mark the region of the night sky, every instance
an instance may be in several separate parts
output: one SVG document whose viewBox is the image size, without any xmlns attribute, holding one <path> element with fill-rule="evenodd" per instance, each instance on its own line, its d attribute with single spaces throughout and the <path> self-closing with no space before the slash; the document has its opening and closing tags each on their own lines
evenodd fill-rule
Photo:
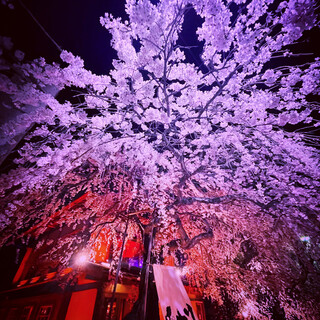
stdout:
<svg viewBox="0 0 320 320">
<path fill-rule="evenodd" d="M 61 48 L 80 56 L 85 61 L 85 67 L 97 74 L 106 74 L 112 67 L 112 59 L 116 58 L 116 53 L 110 46 L 111 37 L 106 29 L 100 25 L 99 19 L 106 12 L 110 12 L 116 17 L 127 18 L 124 10 L 125 6 L 125 0 L 57 0 L 53 1 L 33 0 L 22 0 L 24 4 Z M 0 35 L 12 37 L 14 48 L 22 50 L 25 54 L 26 61 L 43 56 L 48 62 L 59 61 L 59 51 L 34 21 L 22 5 L 20 0 L 16 0 L 14 11 L 0 5 Z M 299 52 L 313 52 L 316 56 L 320 56 L 320 47 L 319 42 L 320 34 L 319 29 L 306 33 L 302 43 L 294 48 Z M 195 29 L 200 23 L 200 18 L 189 12 L 185 21 L 181 45 L 195 45 Z M 186 53 L 188 61 L 200 65 L 200 50 L 193 49 L 193 52 Z"/>
<path fill-rule="evenodd" d="M 70 51 L 84 59 L 86 68 L 98 74 L 106 73 L 110 70 L 112 59 L 116 58 L 115 51 L 110 48 L 110 41 L 111 37 L 106 29 L 100 25 L 99 18 L 106 12 L 110 12 L 116 16 L 120 16 L 125 17 L 124 9 L 125 5 L 125 0 L 79 0 L 75 1 L 61 0 L 48 1 L 38 0 L 23 0 L 24 4 L 62 49 Z M 3 36 L 8 36 L 12 38 L 14 44 L 14 48 L 22 50 L 26 54 L 25 57 L 28 60 L 42 56 L 49 62 L 55 61 L 59 61 L 59 51 L 34 21 L 20 3 L 21 2 L 15 1 L 15 10 L 11 10 L 0 4 L 0 34 Z"/>
</svg>

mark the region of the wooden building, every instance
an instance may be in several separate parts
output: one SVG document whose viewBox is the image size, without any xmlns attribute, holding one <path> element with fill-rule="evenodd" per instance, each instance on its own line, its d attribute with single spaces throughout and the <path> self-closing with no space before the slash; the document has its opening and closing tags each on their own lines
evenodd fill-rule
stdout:
<svg viewBox="0 0 320 320">
<path fill-rule="evenodd" d="M 35 249 L 31 247 L 27 248 L 25 254 L 13 279 L 11 287 L 0 293 L 0 319 L 9 320 L 94 320 L 109 319 L 110 310 L 112 305 L 111 320 L 121 320 L 130 312 L 139 293 L 139 284 L 142 267 L 142 244 L 136 239 L 126 239 L 121 267 L 121 275 L 116 286 L 115 294 L 113 294 L 115 279 L 110 267 L 112 260 L 112 252 L 108 238 L 108 231 L 100 232 L 98 245 L 92 244 L 91 249 L 91 257 L 79 265 L 71 264 L 68 268 L 60 269 L 53 256 L 47 254 L 55 239 L 69 236 L 77 231 L 66 228 L 56 228 L 54 223 L 49 223 L 46 232 L 41 236 L 42 245 Z M 189 296 L 194 310 L 199 320 L 205 320 L 205 313 L 200 290 L 196 288 L 186 287 Z M 29 237 L 36 230 L 34 228 L 28 231 Z M 174 261 L 165 261 L 172 265 Z M 160 320 L 164 317 L 160 313 Z M 120 239 L 118 245 L 122 245 Z"/>
</svg>

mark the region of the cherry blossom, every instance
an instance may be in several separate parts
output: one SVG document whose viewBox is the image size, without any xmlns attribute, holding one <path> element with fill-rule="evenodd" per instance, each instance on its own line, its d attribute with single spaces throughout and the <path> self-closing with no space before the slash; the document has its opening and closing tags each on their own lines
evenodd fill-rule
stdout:
<svg viewBox="0 0 320 320">
<path fill-rule="evenodd" d="M 155 227 L 154 255 L 188 253 L 186 276 L 189 282 L 204 289 L 204 294 L 223 304 L 222 287 L 238 307 L 238 316 L 265 319 L 271 316 L 270 310 L 277 302 L 288 316 L 317 319 L 315 300 L 320 297 L 316 289 L 319 284 L 319 157 L 317 137 L 307 130 L 319 126 L 319 103 L 310 98 L 319 94 L 320 62 L 312 57 L 297 64 L 289 60 L 297 55 L 291 46 L 307 31 L 317 25 L 313 0 L 272 1 L 172 0 L 160 1 L 156 4 L 147 0 L 126 0 L 127 22 L 108 13 L 99 21 L 112 35 L 111 45 L 118 55 L 109 74 L 100 76 L 85 69 L 83 59 L 63 50 L 61 57 L 63 64 L 47 64 L 43 58 L 24 63 L 20 52 L 15 64 L 10 66 L 17 74 L 19 79 L 1 73 L 0 89 L 21 113 L 1 126 L 2 144 L 14 148 L 19 134 L 26 133 L 11 170 L 2 174 L 0 199 L 3 210 L 0 221 L 3 243 L 19 238 L 35 223 L 40 223 L 37 236 L 46 230 L 47 225 L 66 199 L 76 198 L 80 191 L 89 193 L 82 208 L 63 214 L 57 224 L 76 228 L 86 222 L 92 233 L 101 225 L 110 227 L 114 242 L 130 216 L 129 234 L 151 235 Z M 190 12 L 202 19 L 195 36 L 201 49 L 201 66 L 186 57 L 192 46 L 182 42 L 183 27 Z M 77 88 L 77 99 L 62 99 L 55 93 Z M 301 239 L 302 235 L 309 237 L 308 249 Z M 78 240 L 67 238 L 61 246 Z"/>
</svg>

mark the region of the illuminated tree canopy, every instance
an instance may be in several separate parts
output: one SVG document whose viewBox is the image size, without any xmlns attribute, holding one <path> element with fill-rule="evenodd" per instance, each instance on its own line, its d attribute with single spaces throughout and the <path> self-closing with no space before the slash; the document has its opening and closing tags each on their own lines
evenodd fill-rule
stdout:
<svg viewBox="0 0 320 320">
<path fill-rule="evenodd" d="M 20 237 L 36 223 L 42 231 L 52 221 L 54 213 L 80 194 L 90 192 L 83 205 L 62 215 L 59 224 L 71 226 L 84 225 L 93 232 L 105 226 L 120 232 L 130 216 L 129 233 L 149 234 L 155 229 L 154 255 L 167 255 L 177 250 L 188 254 L 185 271 L 190 282 L 203 288 L 205 294 L 222 303 L 223 291 L 238 305 L 238 316 L 267 319 L 273 306 L 279 303 L 287 318 L 316 319 L 320 287 L 319 152 L 317 138 L 311 129 L 319 127 L 319 104 L 316 100 L 319 93 L 320 63 L 319 58 L 298 59 L 293 47 L 305 32 L 317 25 L 312 0 L 265 1 L 179 0 L 160 1 L 154 4 L 147 0 L 126 0 L 127 22 L 107 14 L 99 21 L 113 35 L 111 44 L 118 56 L 109 75 L 96 75 L 85 69 L 83 61 L 69 52 L 62 51 L 62 64 L 47 64 L 42 57 L 30 63 L 18 62 L 9 68 L 19 71 L 19 81 L 6 71 L 1 73 L 0 90 L 22 114 L 2 125 L 2 146 L 16 145 L 16 135 L 31 127 L 20 146 L 13 168 L 1 176 L 1 231 L 3 244 Z M 196 32 L 197 44 L 185 44 L 182 36 L 189 16 L 196 16 L 200 22 Z M 65 92 L 70 88 L 77 91 L 77 98 L 51 94 L 49 87 Z M 201 51 L 200 65 L 190 61 L 189 56 L 194 47 Z"/>
</svg>

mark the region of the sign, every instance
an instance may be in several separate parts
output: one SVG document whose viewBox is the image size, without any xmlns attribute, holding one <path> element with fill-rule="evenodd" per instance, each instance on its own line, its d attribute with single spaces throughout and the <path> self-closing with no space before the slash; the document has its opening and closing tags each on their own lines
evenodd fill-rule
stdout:
<svg viewBox="0 0 320 320">
<path fill-rule="evenodd" d="M 153 265 L 154 276 L 161 309 L 165 320 L 198 320 L 197 316 L 192 307 L 190 300 L 183 284 L 180 277 L 177 273 L 176 268 L 174 267 L 159 265 Z"/>
</svg>

